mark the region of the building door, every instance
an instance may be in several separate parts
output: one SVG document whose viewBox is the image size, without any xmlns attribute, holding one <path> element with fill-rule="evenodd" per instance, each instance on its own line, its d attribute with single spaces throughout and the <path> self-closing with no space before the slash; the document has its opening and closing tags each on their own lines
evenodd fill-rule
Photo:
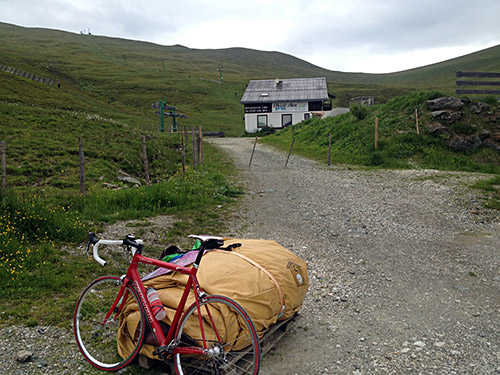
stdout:
<svg viewBox="0 0 500 375">
<path fill-rule="evenodd" d="M 292 114 L 283 114 L 282 117 L 282 126 L 283 128 L 288 126 L 292 125 Z"/>
</svg>

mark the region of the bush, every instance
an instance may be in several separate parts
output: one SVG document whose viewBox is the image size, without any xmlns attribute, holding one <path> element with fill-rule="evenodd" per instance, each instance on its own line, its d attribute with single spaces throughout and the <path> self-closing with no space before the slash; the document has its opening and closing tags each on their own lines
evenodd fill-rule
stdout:
<svg viewBox="0 0 500 375">
<path fill-rule="evenodd" d="M 353 105 L 350 112 L 359 120 L 363 120 L 364 119 L 368 116 L 368 110 L 364 107 L 360 105 Z"/>
<path fill-rule="evenodd" d="M 369 165 L 374 166 L 379 166 L 383 164 L 384 162 L 383 158 L 380 153 L 373 153 L 371 157 L 369 163 Z"/>
<path fill-rule="evenodd" d="M 483 102 L 489 105 L 493 108 L 497 108 L 499 106 L 499 102 L 495 95 L 491 95 L 486 97 L 483 100 Z"/>
<path fill-rule="evenodd" d="M 276 129 L 272 127 L 267 126 L 262 128 L 258 131 L 259 136 L 260 135 L 267 135 L 274 134 Z"/>
<path fill-rule="evenodd" d="M 461 135 L 471 135 L 477 132 L 477 127 L 473 125 L 467 123 L 461 122 L 456 122 L 450 125 L 447 127 L 455 133 Z"/>
</svg>

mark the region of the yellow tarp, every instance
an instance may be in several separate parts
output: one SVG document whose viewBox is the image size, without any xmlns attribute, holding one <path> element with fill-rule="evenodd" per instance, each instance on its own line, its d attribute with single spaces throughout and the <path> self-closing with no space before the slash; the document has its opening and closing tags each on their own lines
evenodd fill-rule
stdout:
<svg viewBox="0 0 500 375">
<path fill-rule="evenodd" d="M 221 250 L 209 251 L 203 257 L 197 275 L 201 287 L 208 295 L 221 295 L 231 298 L 241 305 L 250 316 L 261 338 L 268 328 L 279 320 L 286 319 L 294 315 L 300 308 L 308 288 L 307 266 L 305 262 L 275 241 L 248 239 L 225 239 L 224 246 L 239 242 L 243 245 L 230 252 Z M 188 277 L 173 272 L 147 281 L 146 285 L 151 285 L 157 290 L 165 308 L 167 315 L 163 322 L 170 325 Z M 128 337 L 135 332 L 139 315 L 137 305 L 128 304 L 125 314 L 126 318 L 122 320 L 118 340 L 118 348 L 120 355 L 124 356 L 132 350 L 132 343 Z M 226 334 L 231 341 L 237 338 L 241 328 L 228 311 L 220 311 L 224 315 Z M 154 345 L 143 345 L 141 353 L 153 358 Z M 195 337 L 199 327 L 186 327 L 188 336 Z M 187 308 L 195 300 L 191 294 L 186 305 Z"/>
</svg>

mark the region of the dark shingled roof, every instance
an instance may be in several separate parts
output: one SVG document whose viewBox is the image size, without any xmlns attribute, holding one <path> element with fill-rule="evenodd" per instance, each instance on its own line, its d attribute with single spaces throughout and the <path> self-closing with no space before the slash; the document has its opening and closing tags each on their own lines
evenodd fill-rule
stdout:
<svg viewBox="0 0 500 375">
<path fill-rule="evenodd" d="M 251 80 L 248 85 L 246 90 L 241 100 L 242 105 L 243 104 L 281 102 L 304 101 L 313 101 L 328 100 L 327 86 L 325 77 L 320 78 L 309 78 L 274 80 Z"/>
</svg>

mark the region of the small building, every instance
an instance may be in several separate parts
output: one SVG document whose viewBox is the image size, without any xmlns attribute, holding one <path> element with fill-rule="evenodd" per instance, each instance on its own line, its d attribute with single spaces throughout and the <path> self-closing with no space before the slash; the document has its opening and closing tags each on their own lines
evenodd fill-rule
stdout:
<svg viewBox="0 0 500 375">
<path fill-rule="evenodd" d="M 351 98 L 349 101 L 349 107 L 354 106 L 352 105 L 371 106 L 375 104 L 375 100 L 373 96 L 363 96 L 359 97 Z"/>
<path fill-rule="evenodd" d="M 240 102 L 244 105 L 245 119 L 245 130 L 249 133 L 254 133 L 265 127 L 280 128 L 296 124 L 310 118 L 313 112 L 324 110 L 324 102 L 330 98 L 327 89 L 326 78 L 323 77 L 319 78 L 313 78 L 262 80 L 251 80 Z"/>
</svg>

